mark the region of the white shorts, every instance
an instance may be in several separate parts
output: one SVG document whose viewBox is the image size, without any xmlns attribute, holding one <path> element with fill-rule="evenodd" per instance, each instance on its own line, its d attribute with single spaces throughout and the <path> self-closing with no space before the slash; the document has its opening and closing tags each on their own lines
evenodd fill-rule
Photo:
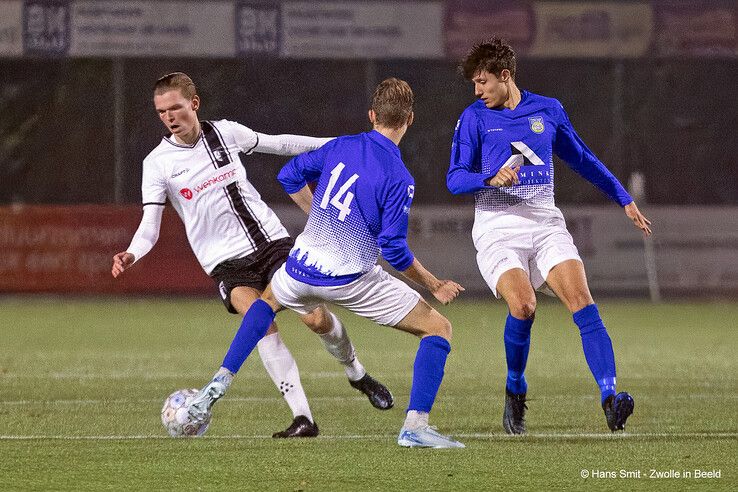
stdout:
<svg viewBox="0 0 738 492">
<path fill-rule="evenodd" d="M 313 286 L 294 279 L 286 271 L 284 264 L 272 277 L 271 286 L 275 297 L 280 304 L 301 314 L 307 314 L 324 302 L 329 302 L 343 307 L 358 315 L 382 325 L 395 326 L 415 307 L 421 298 L 420 294 L 398 279 L 390 275 L 378 265 L 368 272 L 349 284 L 337 286 Z"/>
<path fill-rule="evenodd" d="M 533 288 L 547 294 L 554 295 L 545 282 L 548 275 L 554 266 L 567 260 L 582 261 L 570 234 L 567 230 L 563 216 L 558 208 L 536 209 L 520 205 L 511 208 L 503 212 L 478 212 L 475 221 L 473 237 L 477 255 L 477 261 L 481 274 L 496 297 L 500 298 L 496 288 L 502 273 L 515 268 L 523 269 L 527 273 Z"/>
</svg>

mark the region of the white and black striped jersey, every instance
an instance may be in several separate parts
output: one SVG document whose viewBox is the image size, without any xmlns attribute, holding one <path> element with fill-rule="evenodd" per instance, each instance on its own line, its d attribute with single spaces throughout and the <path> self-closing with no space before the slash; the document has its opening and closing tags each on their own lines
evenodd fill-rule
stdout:
<svg viewBox="0 0 738 492">
<path fill-rule="evenodd" d="M 315 149 L 330 139 L 324 139 L 287 135 L 273 136 L 260 134 L 234 121 L 201 121 L 202 132 L 194 145 L 178 144 L 173 137 L 164 137 L 161 142 L 143 161 L 142 196 L 145 210 L 150 206 L 162 206 L 169 200 L 183 221 L 191 248 L 205 271 L 209 274 L 220 263 L 226 260 L 247 256 L 271 241 L 289 236 L 287 231 L 248 179 L 246 170 L 238 153 L 250 154 L 255 151 L 291 155 Z M 137 241 L 144 227 L 144 221 L 128 250 L 139 259 L 154 245 L 142 247 Z M 158 238 L 158 223 L 155 231 Z"/>
</svg>

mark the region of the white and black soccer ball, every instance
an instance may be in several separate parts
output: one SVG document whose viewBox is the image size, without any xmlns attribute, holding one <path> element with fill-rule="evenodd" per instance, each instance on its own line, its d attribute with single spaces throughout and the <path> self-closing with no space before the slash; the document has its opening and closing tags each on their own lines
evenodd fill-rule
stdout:
<svg viewBox="0 0 738 492">
<path fill-rule="evenodd" d="M 200 436 L 205 433 L 210 423 L 211 417 L 210 413 L 202 423 L 193 423 L 188 413 L 188 409 L 189 405 L 198 393 L 198 389 L 182 389 L 175 392 L 168 396 L 165 401 L 161 411 L 161 421 L 168 433 L 173 437 L 193 437 Z"/>
</svg>

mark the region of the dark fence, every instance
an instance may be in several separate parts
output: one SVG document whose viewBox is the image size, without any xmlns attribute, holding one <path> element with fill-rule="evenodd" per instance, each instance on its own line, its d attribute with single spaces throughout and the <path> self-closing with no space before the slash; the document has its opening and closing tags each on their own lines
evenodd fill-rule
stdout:
<svg viewBox="0 0 738 492">
<path fill-rule="evenodd" d="M 261 59 L 242 60 L 162 59 L 0 59 L 0 203 L 137 203 L 140 199 L 141 161 L 165 133 L 153 109 L 151 86 L 156 77 L 176 69 L 188 72 L 197 83 L 203 102 L 201 119 L 233 119 L 261 132 L 328 136 L 361 132 L 368 128 L 366 110 L 373 85 L 389 75 L 407 79 L 416 93 L 416 122 L 401 145 L 403 156 L 417 182 L 416 202 L 442 204 L 453 200 L 445 185 L 452 132 L 460 112 L 473 101 L 472 87 L 457 74 L 453 63 L 446 61 L 348 61 Z M 560 99 L 583 139 L 624 183 L 634 170 L 645 174 L 648 201 L 660 204 L 738 204 L 738 98 L 735 93 L 738 61 L 734 59 L 543 60 L 523 57 L 519 61 L 518 86 Z M 245 159 L 250 178 L 269 202 L 289 201 L 274 179 L 285 158 L 255 154 Z M 606 200 L 599 192 L 560 164 L 557 170 L 557 203 L 598 203 Z M 122 124 L 121 167 L 116 173 L 115 118 Z M 115 93 L 122 95 L 122 112 L 115 112 Z M 121 84 L 115 86 L 115 63 L 122 71 Z"/>
</svg>

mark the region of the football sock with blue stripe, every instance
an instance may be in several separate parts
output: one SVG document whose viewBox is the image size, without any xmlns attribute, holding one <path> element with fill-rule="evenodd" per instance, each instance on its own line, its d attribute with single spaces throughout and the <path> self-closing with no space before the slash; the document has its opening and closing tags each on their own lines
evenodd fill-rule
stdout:
<svg viewBox="0 0 738 492">
<path fill-rule="evenodd" d="M 437 394 L 444 375 L 444 371 L 446 360 L 451 348 L 449 343 L 445 338 L 438 336 L 428 336 L 421 339 L 414 363 L 413 378 L 408 411 L 430 412 Z"/>
<path fill-rule="evenodd" d="M 527 383 L 524 374 L 529 353 L 531 330 L 534 318 L 522 320 L 514 317 L 508 313 L 504 331 L 504 341 L 508 373 L 507 376 L 506 387 L 511 393 L 518 394 L 523 394 L 527 392 Z"/>
<path fill-rule="evenodd" d="M 240 326 L 223 361 L 222 366 L 235 374 L 239 369 L 268 330 L 276 315 L 270 306 L 264 301 L 259 299 L 254 302 L 245 315 Z"/>
<path fill-rule="evenodd" d="M 601 398 L 603 402 L 609 395 L 615 395 L 616 373 L 614 354 L 611 340 L 602 321 L 596 304 L 591 304 L 573 314 L 573 318 L 580 330 L 584 353 L 588 365 L 601 391 Z"/>
</svg>

